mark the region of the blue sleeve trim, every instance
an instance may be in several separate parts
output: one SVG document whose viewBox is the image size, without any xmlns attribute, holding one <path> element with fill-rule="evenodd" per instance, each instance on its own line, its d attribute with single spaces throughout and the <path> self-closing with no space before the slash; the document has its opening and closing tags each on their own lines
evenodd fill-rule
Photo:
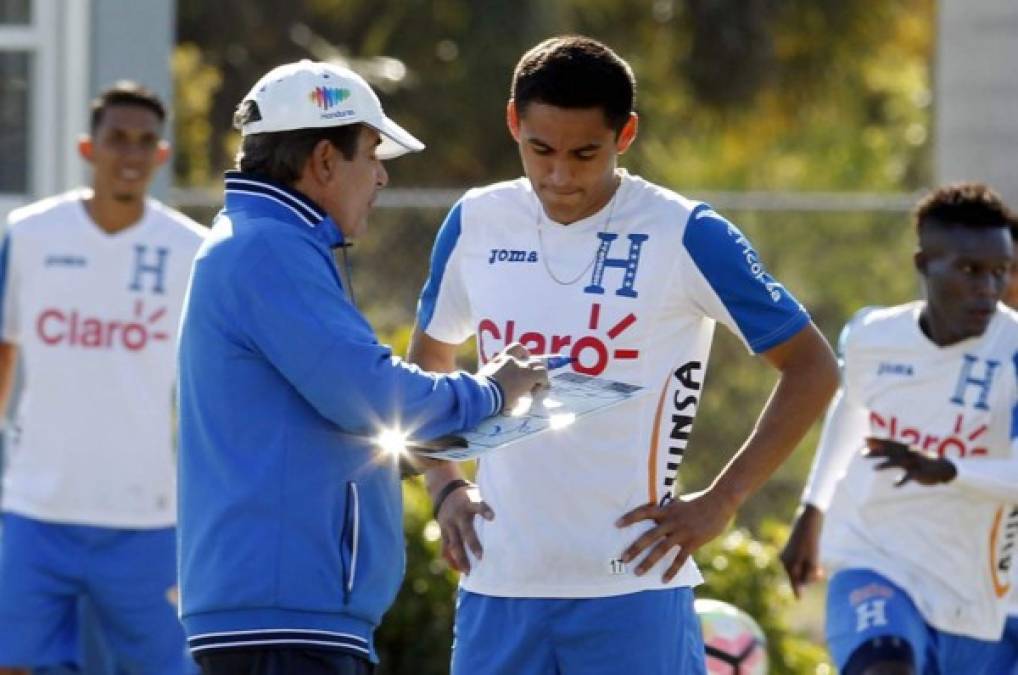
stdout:
<svg viewBox="0 0 1018 675">
<path fill-rule="evenodd" d="M 461 231 L 461 216 L 462 202 L 457 202 L 450 211 L 442 225 L 436 238 L 431 257 L 431 269 L 426 283 L 422 291 L 418 306 L 418 324 L 422 330 L 426 330 L 432 320 L 445 271 L 450 257 L 458 241 Z"/>
<path fill-rule="evenodd" d="M 502 386 L 493 378 L 485 376 L 491 386 L 489 390 L 492 396 L 492 409 L 489 416 L 493 416 L 499 414 L 503 410 L 505 403 L 505 396 Z"/>
<path fill-rule="evenodd" d="M 706 205 L 701 205 L 691 214 L 683 236 L 683 244 L 694 263 L 731 316 L 746 342 L 754 353 L 761 353 L 787 340 L 809 322 L 809 315 L 795 298 L 767 272 L 750 242 L 741 231 Z"/>
<path fill-rule="evenodd" d="M 5 311 L 5 304 L 7 288 L 10 247 L 11 236 L 9 232 L 4 235 L 2 245 L 2 249 L 0 249 L 0 336 L 2 336 L 4 328 L 3 322 Z"/>
</svg>

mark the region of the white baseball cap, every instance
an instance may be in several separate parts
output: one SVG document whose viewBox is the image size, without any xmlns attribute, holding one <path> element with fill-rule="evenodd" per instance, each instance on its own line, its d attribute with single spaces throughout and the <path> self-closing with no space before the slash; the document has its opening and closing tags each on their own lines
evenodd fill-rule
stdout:
<svg viewBox="0 0 1018 675">
<path fill-rule="evenodd" d="M 303 60 L 277 67 L 263 76 L 242 100 L 257 103 L 260 119 L 246 122 L 241 129 L 242 135 L 347 125 L 362 123 L 378 131 L 382 138 L 376 152 L 379 159 L 391 159 L 412 151 L 416 152 L 425 149 L 424 144 L 385 115 L 378 97 L 362 77 L 349 69 L 327 63 Z"/>
</svg>

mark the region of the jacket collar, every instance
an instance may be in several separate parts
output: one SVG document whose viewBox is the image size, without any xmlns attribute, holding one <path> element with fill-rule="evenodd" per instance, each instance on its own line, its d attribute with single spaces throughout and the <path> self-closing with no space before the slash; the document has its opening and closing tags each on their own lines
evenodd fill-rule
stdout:
<svg viewBox="0 0 1018 675">
<path fill-rule="evenodd" d="M 317 238 L 330 248 L 345 246 L 344 238 L 338 226 L 322 209 L 300 192 L 289 187 L 266 179 L 258 175 L 236 171 L 226 171 L 225 176 L 225 205 L 227 210 L 246 208 L 255 210 L 260 213 L 310 229 Z"/>
</svg>

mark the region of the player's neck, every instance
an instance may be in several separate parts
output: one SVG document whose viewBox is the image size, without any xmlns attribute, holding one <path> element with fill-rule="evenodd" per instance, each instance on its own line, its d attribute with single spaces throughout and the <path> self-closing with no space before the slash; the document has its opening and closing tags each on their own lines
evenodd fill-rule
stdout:
<svg viewBox="0 0 1018 675">
<path fill-rule="evenodd" d="M 919 327 L 926 337 L 934 344 L 939 347 L 947 347 L 973 336 L 959 335 L 957 331 L 953 330 L 943 321 L 938 319 L 927 304 L 920 313 L 919 320 Z"/>
<path fill-rule="evenodd" d="M 110 195 L 99 192 L 94 192 L 91 196 L 84 199 L 84 206 L 89 216 L 98 227 L 108 234 L 114 234 L 130 227 L 139 221 L 144 213 L 144 198 L 125 200 L 119 200 Z"/>
</svg>

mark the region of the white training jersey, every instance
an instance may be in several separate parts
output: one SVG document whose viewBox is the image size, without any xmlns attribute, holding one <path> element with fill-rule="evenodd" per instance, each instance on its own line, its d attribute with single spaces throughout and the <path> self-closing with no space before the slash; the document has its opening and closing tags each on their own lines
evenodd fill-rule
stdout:
<svg viewBox="0 0 1018 675">
<path fill-rule="evenodd" d="M 0 265 L 0 340 L 18 345 L 24 368 L 24 385 L 16 415 L 6 437 L 6 459 L 2 495 L 2 509 L 45 521 L 125 528 L 165 527 L 175 523 L 176 497 L 172 415 L 177 327 L 192 260 L 200 244 L 205 228 L 149 198 L 141 221 L 116 234 L 107 234 L 90 219 L 82 201 L 89 193 L 76 190 L 11 212 Z"/>
<path fill-rule="evenodd" d="M 535 353 L 560 353 L 575 356 L 574 371 L 647 387 L 652 393 L 585 419 L 576 425 L 483 457 L 478 475 L 481 492 L 496 514 L 494 521 L 474 520 L 485 553 L 461 583 L 472 592 L 507 597 L 600 597 L 666 587 L 660 580 L 675 552 L 639 578 L 620 555 L 650 524 L 617 529 L 615 519 L 641 504 L 662 502 L 671 496 L 701 394 L 715 321 L 720 321 L 736 333 L 754 353 L 782 343 L 809 323 L 807 312 L 764 269 L 749 241 L 734 227 L 709 208 L 621 171 L 621 182 L 612 201 L 599 212 L 566 226 L 549 221 L 526 178 L 469 191 L 449 214 L 435 243 L 430 277 L 422 294 L 417 321 L 431 338 L 457 344 L 476 334 L 480 361 L 485 361 L 516 340 Z M 694 586 L 702 579 L 691 560 L 668 586 Z"/>
<path fill-rule="evenodd" d="M 1018 396 L 1015 366 L 1018 355 L 1018 314 L 1001 304 L 984 334 L 946 347 L 935 346 L 919 327 L 922 301 L 895 307 L 863 310 L 849 323 L 842 336 L 843 384 L 829 411 L 803 501 L 826 511 L 821 540 L 821 557 L 830 572 L 851 568 L 869 568 L 887 577 L 908 593 L 927 622 L 940 630 L 987 640 L 1000 639 L 1012 584 L 1010 567 L 1018 526 L 1018 455 L 1013 448 L 1013 422 Z M 946 485 L 924 486 L 911 482 L 895 487 L 900 471 L 874 471 L 875 462 L 860 455 L 867 436 L 892 439 L 950 459 L 957 467 L 957 477 Z"/>
</svg>

